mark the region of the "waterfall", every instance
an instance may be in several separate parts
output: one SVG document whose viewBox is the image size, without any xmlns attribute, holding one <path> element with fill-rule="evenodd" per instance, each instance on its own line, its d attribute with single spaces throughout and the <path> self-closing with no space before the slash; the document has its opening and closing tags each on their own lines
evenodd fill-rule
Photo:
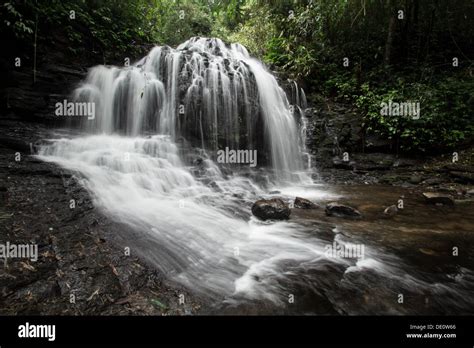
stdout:
<svg viewBox="0 0 474 348">
<path fill-rule="evenodd" d="M 306 116 L 307 102 L 306 96 L 304 90 L 298 86 L 298 84 L 294 81 L 289 80 L 289 88 L 290 98 L 292 105 L 293 112 L 297 118 L 299 126 L 300 134 L 300 152 L 303 159 L 305 163 L 306 169 L 311 170 L 312 166 L 312 157 L 310 149 L 307 148 L 307 133 L 309 132 L 308 125 L 308 120 Z"/>
<path fill-rule="evenodd" d="M 86 80 L 74 93 L 75 100 L 96 103 L 97 114 L 94 120 L 84 120 L 83 127 L 90 132 L 119 133 L 136 136 L 148 133 L 170 135 L 172 142 L 181 137 L 214 153 L 222 148 L 259 150 L 259 163 L 271 165 L 280 179 L 293 180 L 296 172 L 303 170 L 301 154 L 298 147 L 299 137 L 298 127 L 285 94 L 275 78 L 260 61 L 251 57 L 245 48 L 239 44 L 226 45 L 219 39 L 193 38 L 174 49 L 167 47 L 155 47 L 148 55 L 131 66 L 122 68 L 100 66 L 92 68 Z"/>
<path fill-rule="evenodd" d="M 245 48 L 237 43 L 227 46 L 219 39 L 193 38 L 174 49 L 169 47 L 155 47 L 148 55 L 131 66 L 122 68 L 98 66 L 91 69 L 86 79 L 74 92 L 76 102 L 95 103 L 96 117 L 82 121 L 83 133 L 77 137 L 53 139 L 40 149 L 38 158 L 56 163 L 76 173 L 93 198 L 94 204 L 114 220 L 128 227 L 127 244 L 133 252 L 147 259 L 171 279 L 181 282 L 204 296 L 262 298 L 278 303 L 287 301 L 280 282 L 286 278 L 282 273 L 288 263 L 313 261 L 324 257 L 324 244 L 293 222 L 262 222 L 251 216 L 250 207 L 257 199 L 270 196 L 269 191 L 277 189 L 292 197 L 294 181 L 302 185 L 302 162 L 299 130 L 285 93 L 261 62 L 250 56 Z M 258 163 L 267 161 L 265 168 L 248 168 L 242 173 L 233 167 L 216 164 L 212 157 L 213 152 L 226 146 L 235 149 L 258 149 Z M 310 199 L 327 193 L 319 190 L 308 191 L 307 187 L 297 187 Z"/>
<path fill-rule="evenodd" d="M 328 307 L 340 314 L 379 312 L 381 303 L 386 313 L 406 313 L 394 300 L 393 293 L 425 294 L 433 290 L 433 282 L 423 273 L 412 271 L 413 266 L 371 240 L 385 235 L 385 225 L 373 233 L 366 233 L 371 222 L 367 219 L 352 225 L 346 222 L 307 220 L 294 209 L 289 221 L 260 221 L 250 214 L 252 205 L 258 199 L 279 197 L 289 203 L 299 196 L 315 201 L 341 198 L 318 185 L 303 181 L 302 154 L 307 153 L 305 141 L 307 122 L 304 111 L 306 107 L 304 91 L 295 83 L 290 83 L 289 101 L 275 79 L 258 60 L 251 58 L 245 48 L 237 44 L 227 46 L 218 39 L 193 38 L 174 49 L 167 47 L 156 47 L 145 57 L 128 68 L 96 66 L 73 94 L 77 103 L 94 103 L 95 117 L 82 118 L 82 130 L 65 136 L 63 130 L 39 149 L 38 158 L 55 163 L 71 171 L 91 195 L 95 207 L 113 222 L 114 230 L 106 232 L 119 248 L 128 247 L 131 255 L 145 259 L 171 282 L 177 282 L 220 310 L 227 306 L 263 309 L 268 305 L 299 314 L 325 313 Z M 257 168 L 215 163 L 212 153 L 224 147 L 258 150 L 258 162 L 266 165 Z M 436 298 L 448 298 L 447 307 L 464 311 L 470 303 L 452 303 L 452 298 L 467 298 L 472 288 L 468 273 L 466 282 L 435 283 Z M 351 245 L 363 241 L 365 253 L 363 258 L 341 258 L 328 255 L 328 245 L 333 252 L 337 245 Z M 368 308 L 367 294 L 374 298 L 382 296 L 385 302 L 374 301 Z M 389 284 L 381 294 L 373 284 Z M 346 301 L 350 295 L 363 301 Z"/>
</svg>

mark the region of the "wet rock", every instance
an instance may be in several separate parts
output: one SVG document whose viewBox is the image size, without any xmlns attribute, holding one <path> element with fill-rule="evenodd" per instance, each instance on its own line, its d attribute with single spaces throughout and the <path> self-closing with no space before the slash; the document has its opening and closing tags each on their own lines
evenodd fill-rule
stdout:
<svg viewBox="0 0 474 348">
<path fill-rule="evenodd" d="M 299 197 L 296 197 L 294 202 L 294 206 L 295 208 L 306 209 L 315 209 L 319 208 L 319 206 L 307 199 Z"/>
<path fill-rule="evenodd" d="M 307 125 L 307 132 L 308 136 L 306 145 L 314 159 L 323 167 L 333 167 L 332 156 L 339 156 L 347 149 L 360 148 L 361 142 L 361 126 L 362 120 L 352 109 L 346 105 L 341 104 L 340 112 L 337 104 L 331 103 L 331 107 L 327 107 L 324 97 L 320 97 L 321 105 L 316 108 L 306 108 L 305 115 L 309 121 Z M 319 97 L 313 97 L 309 98 L 314 102 Z"/>
<path fill-rule="evenodd" d="M 465 198 L 463 199 L 459 199 L 454 201 L 456 205 L 470 204 L 474 203 L 474 198 Z"/>
<path fill-rule="evenodd" d="M 280 194 L 281 192 L 277 190 L 273 191 L 270 191 L 269 194 Z"/>
<path fill-rule="evenodd" d="M 32 72 L 22 69 L 14 69 L 6 78 L 2 95 L 7 95 L 9 108 L 15 116 L 19 117 L 23 120 L 32 120 L 53 123 L 51 124 L 64 122 L 66 118 L 57 118 L 54 113 L 55 109 L 55 102 L 68 98 L 68 94 L 72 86 L 79 82 L 87 73 L 87 69 L 79 68 L 76 66 L 62 66 L 59 64 L 51 64 L 40 62 L 35 77 L 37 82 L 32 85 Z M 28 143 L 24 150 L 19 151 L 29 151 L 30 147 Z M 45 62 L 49 60 L 45 57 L 43 57 Z M 67 61 L 70 59 L 62 59 L 62 61 Z"/>
<path fill-rule="evenodd" d="M 7 137 L 2 137 L 4 136 L 0 137 L 0 145 L 4 146 L 8 148 L 28 154 L 31 152 L 31 148 L 29 143 L 23 140 Z"/>
<path fill-rule="evenodd" d="M 423 183 L 427 185 L 438 185 L 442 183 L 444 181 L 440 178 L 428 178 L 430 179 L 426 179 Z"/>
<path fill-rule="evenodd" d="M 404 174 L 387 174 L 380 177 L 380 183 L 389 184 L 393 185 L 394 184 L 400 184 L 409 180 L 410 177 Z"/>
<path fill-rule="evenodd" d="M 252 214 L 262 220 L 286 220 L 290 217 L 291 211 L 287 204 L 282 200 L 278 198 L 275 198 L 267 200 L 260 200 L 254 203 L 252 207 Z"/>
<path fill-rule="evenodd" d="M 410 177 L 409 182 L 410 183 L 415 185 L 420 184 L 423 180 L 422 176 L 414 175 Z"/>
<path fill-rule="evenodd" d="M 450 183 L 442 185 L 437 189 L 438 193 L 442 193 L 450 195 L 454 195 L 457 193 L 457 189 L 455 184 L 453 183 Z"/>
<path fill-rule="evenodd" d="M 399 177 L 398 176 L 389 174 L 390 175 L 385 175 L 380 178 L 380 182 L 386 184 L 391 184 L 395 182 L 399 181 Z"/>
<path fill-rule="evenodd" d="M 353 157 L 357 163 L 354 168 L 358 171 L 365 171 L 386 170 L 390 170 L 394 162 L 394 156 L 392 155 L 381 153 L 365 153 L 363 154 L 354 154 Z"/>
<path fill-rule="evenodd" d="M 334 158 L 333 161 L 333 167 L 337 169 L 341 169 L 352 170 L 355 163 L 351 161 L 346 161 L 336 158 Z"/>
<path fill-rule="evenodd" d="M 204 166 L 204 162 L 203 158 L 199 157 L 200 158 L 195 159 L 195 162 L 194 160 L 195 165 L 200 166 Z"/>
<path fill-rule="evenodd" d="M 470 165 L 454 164 L 446 164 L 441 170 L 453 172 L 451 171 L 458 172 L 465 172 L 474 173 L 474 166 Z"/>
<path fill-rule="evenodd" d="M 384 210 L 384 215 L 388 216 L 392 216 L 397 214 L 398 210 L 397 206 L 396 205 L 392 205 L 388 207 Z"/>
<path fill-rule="evenodd" d="M 352 207 L 335 202 L 332 202 L 326 205 L 326 215 L 331 216 L 342 217 L 357 218 L 361 218 L 362 215 L 359 211 Z"/>
<path fill-rule="evenodd" d="M 412 159 L 403 158 L 399 158 L 395 160 L 393 164 L 393 167 L 400 168 L 404 168 L 416 166 L 415 165 L 419 163 L 416 160 Z"/>
<path fill-rule="evenodd" d="M 218 184 L 214 181 L 212 181 L 207 185 L 210 187 L 215 188 L 213 189 L 217 189 L 219 188 Z"/>
<path fill-rule="evenodd" d="M 390 151 L 391 144 L 389 139 L 373 134 L 371 134 L 366 136 L 365 143 L 365 149 L 368 151 L 373 151 L 371 152 L 380 151 Z"/>
<path fill-rule="evenodd" d="M 453 205 L 454 205 L 454 202 L 452 198 L 448 195 L 440 193 L 430 192 L 424 192 L 423 195 L 427 203 L 432 204 Z"/>
<path fill-rule="evenodd" d="M 474 173 L 470 172 L 451 171 L 449 174 L 453 177 L 454 177 L 456 181 L 461 183 L 466 184 L 474 183 Z"/>
<path fill-rule="evenodd" d="M 355 170 L 361 172 L 369 171 L 382 170 L 387 170 L 391 169 L 391 163 L 389 162 L 374 163 L 372 162 L 358 162 L 355 166 Z"/>
</svg>

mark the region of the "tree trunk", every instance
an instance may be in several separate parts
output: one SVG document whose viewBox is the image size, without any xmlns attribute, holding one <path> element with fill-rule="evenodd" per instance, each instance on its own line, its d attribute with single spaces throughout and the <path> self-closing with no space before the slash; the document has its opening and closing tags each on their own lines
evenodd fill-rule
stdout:
<svg viewBox="0 0 474 348">
<path fill-rule="evenodd" d="M 389 66 L 391 62 L 391 56 L 392 50 L 393 40 L 395 29 L 396 20 L 396 16 L 395 12 L 392 7 L 392 1 L 389 1 L 388 5 L 389 7 L 390 18 L 389 20 L 387 38 L 385 47 L 384 62 L 385 66 Z"/>
<path fill-rule="evenodd" d="M 33 84 L 37 83 L 36 82 L 36 78 L 37 56 L 37 40 L 38 22 L 38 14 L 36 14 L 35 26 L 34 45 L 34 53 L 33 72 Z"/>
</svg>

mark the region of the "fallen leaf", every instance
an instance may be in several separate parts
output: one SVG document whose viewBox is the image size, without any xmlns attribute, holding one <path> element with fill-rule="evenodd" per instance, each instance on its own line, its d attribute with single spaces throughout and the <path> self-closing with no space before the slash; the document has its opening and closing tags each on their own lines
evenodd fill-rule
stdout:
<svg viewBox="0 0 474 348">
<path fill-rule="evenodd" d="M 86 300 L 88 301 L 92 300 L 92 298 L 99 294 L 99 292 L 100 288 L 98 289 L 92 293 L 92 295 Z"/>
<path fill-rule="evenodd" d="M 24 267 L 22 268 L 25 268 L 31 271 L 36 271 L 36 270 L 33 266 L 28 264 L 24 262 L 19 263 Z"/>
</svg>

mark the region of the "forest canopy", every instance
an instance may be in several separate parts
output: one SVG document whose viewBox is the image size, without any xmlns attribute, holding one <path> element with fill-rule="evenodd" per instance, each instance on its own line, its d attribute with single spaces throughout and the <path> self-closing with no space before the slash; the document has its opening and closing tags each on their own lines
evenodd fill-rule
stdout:
<svg viewBox="0 0 474 348">
<path fill-rule="evenodd" d="M 133 60 L 145 55 L 153 45 L 169 45 L 174 47 L 194 36 L 218 37 L 226 42 L 239 42 L 248 48 L 251 54 L 264 61 L 270 68 L 289 78 L 297 80 L 306 90 L 312 103 L 328 99 L 353 105 L 364 120 L 364 130 L 392 139 L 395 151 L 421 152 L 442 149 L 446 150 L 472 144 L 474 129 L 472 114 L 474 103 L 474 88 L 472 76 L 474 2 L 470 0 L 308 0 L 304 1 L 264 0 L 88 0 L 12 1 L 2 4 L 0 25 L 3 42 L 11 47 L 10 56 L 23 54 L 32 65 L 37 53 L 62 48 L 71 59 L 81 58 L 104 64 L 122 64 L 125 56 Z M 418 119 L 388 118 L 380 114 L 380 104 L 391 100 L 416 101 L 421 103 L 423 116 Z"/>
</svg>

